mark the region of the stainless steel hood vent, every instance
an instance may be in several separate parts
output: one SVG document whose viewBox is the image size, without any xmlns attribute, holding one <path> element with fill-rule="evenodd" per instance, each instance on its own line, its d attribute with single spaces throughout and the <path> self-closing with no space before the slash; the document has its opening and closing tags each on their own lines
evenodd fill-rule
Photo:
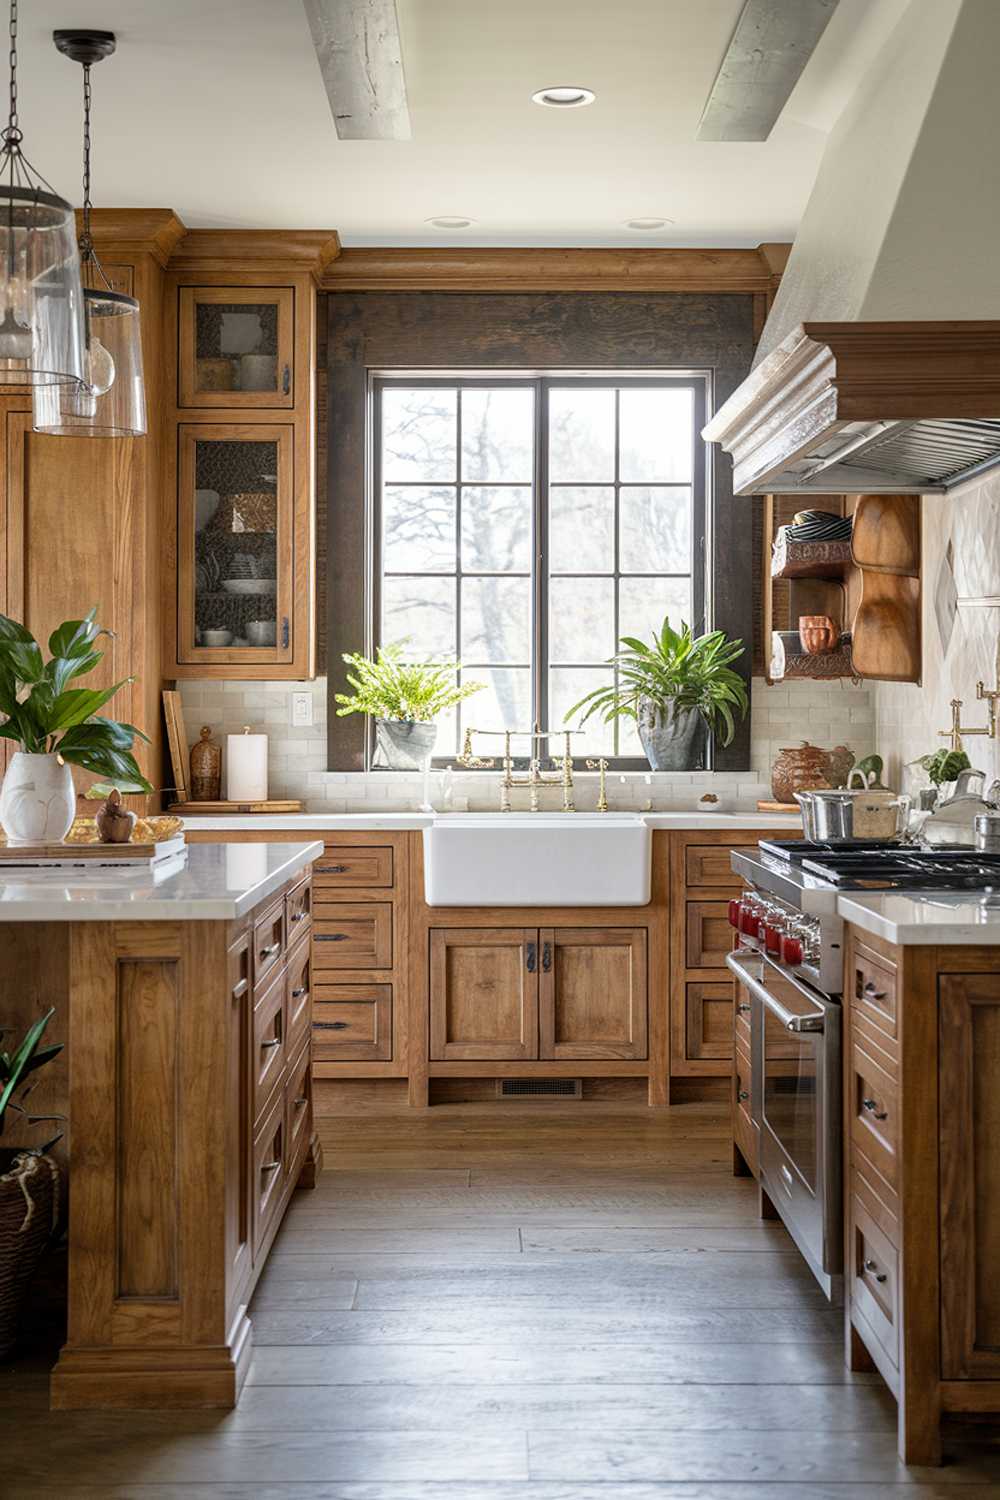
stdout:
<svg viewBox="0 0 1000 1500">
<path fill-rule="evenodd" d="M 1000 322 L 805 323 L 761 362 L 704 429 L 705 439 L 721 443 L 733 457 L 735 493 L 944 493 L 1000 464 Z"/>
</svg>

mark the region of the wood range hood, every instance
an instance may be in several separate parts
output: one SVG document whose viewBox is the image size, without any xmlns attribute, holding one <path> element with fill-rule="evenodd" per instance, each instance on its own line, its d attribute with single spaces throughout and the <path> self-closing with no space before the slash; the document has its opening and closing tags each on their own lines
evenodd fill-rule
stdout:
<svg viewBox="0 0 1000 1500">
<path fill-rule="evenodd" d="M 773 493 L 946 493 L 1000 464 L 1000 321 L 804 322 L 764 358 L 703 429 L 704 439 L 721 444 L 734 462 L 734 493 L 742 495 Z"/>
</svg>

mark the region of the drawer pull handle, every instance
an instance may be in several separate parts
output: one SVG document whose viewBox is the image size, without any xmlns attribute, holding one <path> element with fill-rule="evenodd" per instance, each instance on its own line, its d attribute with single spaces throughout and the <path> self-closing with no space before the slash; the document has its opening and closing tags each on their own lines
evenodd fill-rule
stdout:
<svg viewBox="0 0 1000 1500">
<path fill-rule="evenodd" d="M 283 365 L 282 374 L 282 394 L 286 396 L 290 395 L 291 387 L 291 382 L 290 367 L 287 363 Z"/>
<path fill-rule="evenodd" d="M 742 1014 L 749 1014 L 752 1008 L 750 1002 L 739 1002 L 736 1007 L 737 1013 Z"/>
<path fill-rule="evenodd" d="M 737 1092 L 737 1099 L 742 1102 L 748 1100 L 750 1096 L 748 1091 L 742 1089 Z"/>
<path fill-rule="evenodd" d="M 292 922 L 299 922 L 305 918 L 307 914 L 305 910 L 301 909 L 293 913 L 291 917 Z"/>
<path fill-rule="evenodd" d="M 871 1274 L 878 1283 L 884 1283 L 887 1279 L 887 1273 L 879 1272 L 878 1263 L 869 1257 L 864 1260 L 864 1269 Z"/>
<path fill-rule="evenodd" d="M 349 934 L 345 933 L 335 933 L 331 934 L 315 934 L 315 941 L 327 941 L 336 942 L 349 940 Z"/>
<path fill-rule="evenodd" d="M 268 945 L 267 945 L 260 950 L 259 957 L 262 961 L 273 956 L 280 951 L 281 945 L 280 940 Z"/>
<path fill-rule="evenodd" d="M 878 1103 L 875 1099 L 867 1098 L 862 1101 L 863 1109 L 870 1114 L 877 1120 L 885 1120 L 888 1116 L 888 1111 L 878 1109 Z"/>
<path fill-rule="evenodd" d="M 317 873 L 325 873 L 338 874 L 347 873 L 348 866 L 341 864 L 329 866 L 317 866 Z"/>
<path fill-rule="evenodd" d="M 260 1169 L 262 1174 L 273 1172 L 281 1168 L 281 1164 L 280 1160 L 273 1160 L 262 1164 Z"/>
<path fill-rule="evenodd" d="M 296 1110 L 298 1110 L 306 1106 L 308 1102 L 308 1096 L 299 1096 L 294 1101 L 294 1106 Z"/>
<path fill-rule="evenodd" d="M 262 1051 L 270 1050 L 277 1047 L 281 1046 L 281 1037 L 275 1037 L 264 1040 L 259 1044 Z"/>
<path fill-rule="evenodd" d="M 532 973 L 536 972 L 536 965 L 537 961 L 536 957 L 537 951 L 536 944 L 532 942 L 527 943 L 526 964 L 527 972 Z"/>
<path fill-rule="evenodd" d="M 549 942 L 543 943 L 542 958 L 542 968 L 543 972 L 550 972 L 552 965 L 552 948 Z"/>
<path fill-rule="evenodd" d="M 868 999 L 877 1000 L 886 998 L 886 991 L 877 989 L 874 981 L 868 980 L 864 985 L 863 992 L 863 996 Z"/>
<path fill-rule="evenodd" d="M 291 998 L 296 999 L 300 998 L 308 993 L 308 986 L 301 986 L 303 987 L 293 988 L 291 992 Z"/>
<path fill-rule="evenodd" d="M 349 1023 L 342 1021 L 331 1022 L 319 1021 L 313 1023 L 315 1030 L 325 1029 L 338 1030 L 349 1028 Z"/>
</svg>

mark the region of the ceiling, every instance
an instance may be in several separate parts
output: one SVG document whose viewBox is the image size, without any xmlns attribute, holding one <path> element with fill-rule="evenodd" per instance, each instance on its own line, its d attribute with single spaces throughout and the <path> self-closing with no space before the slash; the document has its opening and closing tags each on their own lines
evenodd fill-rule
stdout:
<svg viewBox="0 0 1000 1500">
<path fill-rule="evenodd" d="M 398 0 L 413 137 L 411 141 L 338 141 L 300 0 L 35 0 L 21 15 L 20 105 L 27 153 L 57 190 L 79 203 L 81 72 L 51 45 L 52 29 L 85 25 L 116 31 L 120 49 L 94 69 L 94 199 L 96 206 L 171 206 L 188 225 L 337 228 L 344 244 L 745 245 L 792 238 L 815 177 L 829 127 L 909 0 L 842 0 L 767 143 L 696 143 L 699 116 L 742 6 L 738 0 Z M 567 82 L 596 90 L 594 105 L 564 112 L 531 104 L 532 91 Z M 435 231 L 424 221 L 440 215 L 465 215 L 477 221 L 466 231 Z M 652 234 L 627 230 L 624 220 L 654 215 L 674 222 Z"/>
</svg>

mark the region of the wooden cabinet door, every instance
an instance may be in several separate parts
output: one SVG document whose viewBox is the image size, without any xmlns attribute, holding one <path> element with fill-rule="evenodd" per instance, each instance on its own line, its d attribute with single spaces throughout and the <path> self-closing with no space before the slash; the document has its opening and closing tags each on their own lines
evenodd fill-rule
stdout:
<svg viewBox="0 0 1000 1500">
<path fill-rule="evenodd" d="M 695 981 L 686 984 L 685 1056 L 690 1059 L 731 1059 L 733 1050 L 733 983 L 722 980 L 705 982 Z"/>
<path fill-rule="evenodd" d="M 728 921 L 728 903 L 721 901 L 688 901 L 686 917 L 686 968 L 691 969 L 725 969 L 726 956 L 732 947 L 733 930 Z"/>
<path fill-rule="evenodd" d="M 1000 1379 L 1000 1215 L 1000 1088 L 1000 973 L 943 974 L 939 978 L 939 1080 L 942 1375 L 946 1379 Z"/>
<path fill-rule="evenodd" d="M 430 1056 L 432 1060 L 530 1060 L 538 1058 L 538 933 L 536 929 L 438 929 L 430 933 Z"/>
<path fill-rule="evenodd" d="M 251 934 L 247 929 L 228 951 L 230 997 L 229 1034 L 227 1049 L 227 1090 L 228 1094 L 226 1168 L 226 1227 L 227 1297 L 232 1311 L 250 1272 L 251 1256 L 251 1219 L 253 1086 L 251 1075 L 253 1022 Z"/>
<path fill-rule="evenodd" d="M 292 408 L 295 404 L 294 336 L 295 292 L 293 287 L 183 287 L 179 289 L 178 328 L 178 405 L 183 408 L 265 409 Z"/>
<path fill-rule="evenodd" d="M 644 1059 L 647 1055 L 647 969 L 646 930 L 641 928 L 614 929 L 543 929 L 540 934 L 540 1057 L 544 1059 Z"/>
</svg>

